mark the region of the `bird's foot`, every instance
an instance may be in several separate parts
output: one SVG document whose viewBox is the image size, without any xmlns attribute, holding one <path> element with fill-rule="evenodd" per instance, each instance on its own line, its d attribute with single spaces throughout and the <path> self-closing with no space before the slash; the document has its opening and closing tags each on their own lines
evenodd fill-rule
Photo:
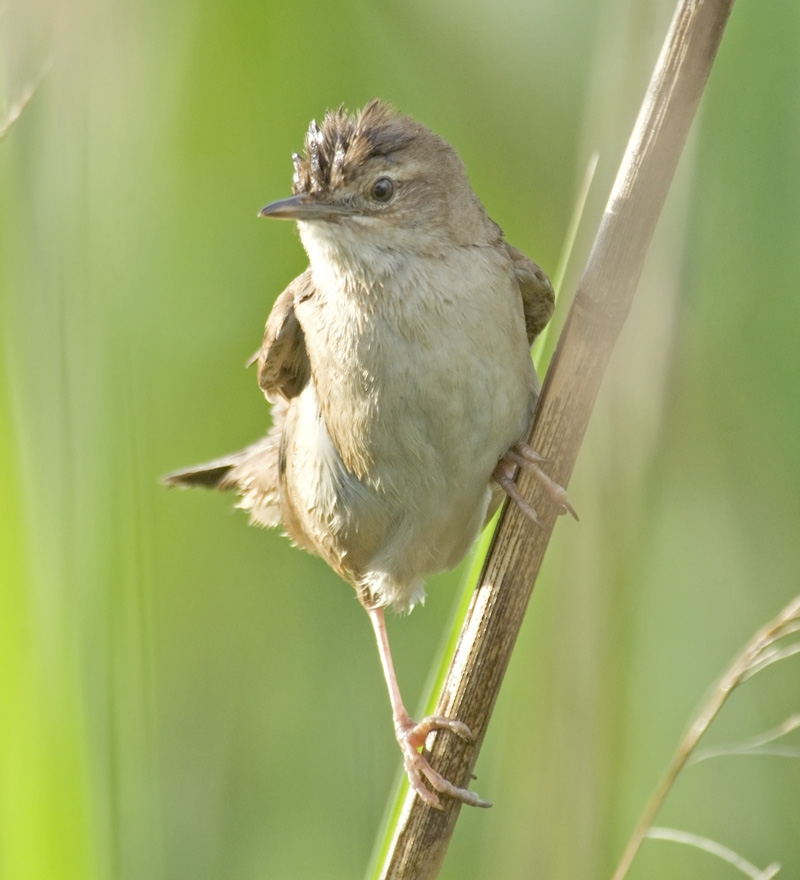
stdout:
<svg viewBox="0 0 800 880">
<path fill-rule="evenodd" d="M 514 466 L 520 467 L 535 476 L 543 486 L 554 503 L 558 506 L 560 514 L 569 513 L 577 522 L 578 516 L 568 499 L 566 490 L 546 473 L 539 464 L 547 460 L 526 443 L 521 441 L 508 450 L 500 460 L 493 474 L 493 478 L 517 505 L 523 513 L 535 523 L 540 525 L 536 511 L 524 497 L 514 481 L 513 476 Z"/>
<path fill-rule="evenodd" d="M 493 806 L 490 802 L 485 801 L 472 791 L 456 786 L 450 782 L 431 766 L 427 758 L 418 751 L 423 746 L 429 733 L 435 730 L 448 730 L 467 742 L 474 743 L 474 738 L 467 725 L 459 721 L 439 716 L 429 716 L 416 723 L 411 719 L 397 728 L 397 738 L 403 754 L 405 770 L 412 788 L 428 806 L 440 810 L 444 809 L 437 794 L 444 794 L 471 806 L 484 807 Z"/>
</svg>

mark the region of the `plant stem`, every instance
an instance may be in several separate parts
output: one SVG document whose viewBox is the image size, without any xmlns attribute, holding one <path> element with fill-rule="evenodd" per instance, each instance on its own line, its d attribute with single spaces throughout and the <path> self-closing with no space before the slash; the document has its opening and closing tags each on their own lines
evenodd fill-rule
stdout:
<svg viewBox="0 0 800 880">
<path fill-rule="evenodd" d="M 623 880 L 666 797 L 699 741 L 734 689 L 749 677 L 749 673 L 760 666 L 763 656 L 777 640 L 791 633 L 800 613 L 800 597 L 796 597 L 776 618 L 756 633 L 723 676 L 697 717 L 687 730 L 668 768 L 646 806 L 634 832 L 627 845 L 619 865 L 613 876 L 613 880 Z M 779 653 L 775 662 L 783 657 Z"/>
<path fill-rule="evenodd" d="M 733 0 L 680 0 L 660 55 L 543 388 L 529 443 L 548 460 L 549 474 L 563 486 L 567 486 L 610 355 L 630 307 L 648 247 L 728 19 Z M 522 474 L 519 487 L 540 513 L 541 528 L 534 527 L 513 505 L 505 508 L 466 620 L 435 713 L 464 720 L 477 739 L 469 746 L 451 736 L 433 735 L 429 741 L 432 764 L 456 785 L 468 784 L 556 518 L 556 512 L 535 479 Z M 444 811 L 431 810 L 411 793 L 405 802 L 379 876 L 383 880 L 434 880 L 438 875 L 460 811 L 460 803 L 448 802 Z"/>
</svg>

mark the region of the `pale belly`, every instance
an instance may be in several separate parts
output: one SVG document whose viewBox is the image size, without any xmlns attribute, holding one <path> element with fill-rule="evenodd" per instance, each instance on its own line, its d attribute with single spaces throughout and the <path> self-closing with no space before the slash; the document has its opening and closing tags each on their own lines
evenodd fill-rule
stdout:
<svg viewBox="0 0 800 880">
<path fill-rule="evenodd" d="M 442 420 L 438 409 L 435 417 L 410 394 L 386 430 L 375 430 L 374 447 L 379 454 L 374 468 L 360 479 L 346 468 L 319 409 L 315 388 L 310 385 L 296 401 L 297 421 L 286 465 L 293 473 L 293 515 L 301 519 L 303 533 L 313 536 L 312 547 L 355 585 L 366 587 L 378 602 L 406 610 L 424 596 L 422 580 L 426 575 L 455 566 L 469 549 L 485 520 L 494 487 L 490 477 L 500 457 L 526 430 L 534 400 L 521 389 L 516 411 L 503 422 L 489 422 L 480 401 L 473 398 Z"/>
<path fill-rule="evenodd" d="M 321 386 L 310 385 L 292 404 L 294 426 L 285 446 L 293 490 L 292 511 L 316 549 L 330 564 L 379 603 L 407 609 L 423 597 L 423 576 L 454 566 L 468 550 L 484 522 L 494 486 L 490 477 L 501 456 L 527 431 L 535 404 L 537 385 L 527 345 L 519 301 L 510 293 L 495 298 L 493 311 L 459 309 L 454 321 L 439 322 L 434 333 L 386 321 L 366 339 L 353 331 L 354 322 L 339 302 L 340 322 L 333 347 L 330 329 L 323 339 L 311 334 L 309 349 Z"/>
</svg>

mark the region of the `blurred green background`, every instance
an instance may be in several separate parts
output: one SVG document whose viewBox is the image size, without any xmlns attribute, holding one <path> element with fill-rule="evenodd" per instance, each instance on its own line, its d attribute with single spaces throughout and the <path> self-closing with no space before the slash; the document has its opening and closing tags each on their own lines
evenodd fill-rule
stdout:
<svg viewBox="0 0 800 880">
<path fill-rule="evenodd" d="M 290 192 L 291 162 L 310 119 L 341 103 L 353 109 L 379 94 L 425 122 L 456 145 L 486 206 L 512 242 L 554 272 L 587 157 L 599 149 L 599 168 L 563 294 L 571 295 L 672 11 L 670 0 L 482 0 L 290 2 L 283 0 L 9 0 L 0 7 L 0 118 L 7 117 L 33 84 L 39 88 L 0 144 L 0 871 L 3 880 L 193 880 L 363 877 L 400 764 L 371 630 L 349 587 L 276 533 L 251 529 L 226 496 L 164 490 L 159 475 L 240 448 L 265 430 L 268 410 L 244 362 L 257 347 L 272 300 L 306 263 L 292 227 L 256 220 L 259 207 Z M 477 790 L 497 804 L 490 812 L 463 810 L 443 878 L 607 878 L 647 797 L 702 695 L 749 636 L 800 589 L 800 8 L 795 0 L 737 4 L 569 490 L 582 522 L 560 522 L 478 766 Z M 761 865 L 781 860 L 786 878 L 800 874 L 800 763 L 783 758 L 721 758 L 686 771 L 658 822 L 713 837 Z M 425 609 L 389 622 L 401 681 L 409 706 L 417 704 L 458 590 L 458 573 L 433 579 Z M 737 742 L 776 725 L 800 706 L 800 672 L 796 658 L 767 671 L 734 696 L 708 741 Z M 631 878 L 730 878 L 733 869 L 673 843 L 647 842 Z"/>
</svg>

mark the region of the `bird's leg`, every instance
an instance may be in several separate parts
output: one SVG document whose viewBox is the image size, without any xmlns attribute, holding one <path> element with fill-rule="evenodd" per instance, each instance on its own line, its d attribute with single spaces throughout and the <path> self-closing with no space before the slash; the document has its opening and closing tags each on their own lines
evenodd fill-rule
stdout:
<svg viewBox="0 0 800 880">
<path fill-rule="evenodd" d="M 474 738 L 467 725 L 459 721 L 440 716 L 428 716 L 417 723 L 410 717 L 403 704 L 395 674 L 388 640 L 383 607 L 366 607 L 375 632 L 382 666 L 390 696 L 396 737 L 403 755 L 404 767 L 412 787 L 425 803 L 436 809 L 443 809 L 437 793 L 444 794 L 471 806 L 490 807 L 491 803 L 484 801 L 473 792 L 453 785 L 432 767 L 426 758 L 418 751 L 424 744 L 428 734 L 435 730 L 448 730 L 468 742 L 473 742 Z"/>
<path fill-rule="evenodd" d="M 553 501 L 559 508 L 559 514 L 569 513 L 577 522 L 578 515 L 570 503 L 565 489 L 551 478 L 539 465 L 546 460 L 525 442 L 520 441 L 509 449 L 500 460 L 493 474 L 493 478 L 516 504 L 524 514 L 539 525 L 539 521 L 535 510 L 523 496 L 513 479 L 513 466 L 518 466 L 535 476 L 543 486 Z"/>
</svg>

